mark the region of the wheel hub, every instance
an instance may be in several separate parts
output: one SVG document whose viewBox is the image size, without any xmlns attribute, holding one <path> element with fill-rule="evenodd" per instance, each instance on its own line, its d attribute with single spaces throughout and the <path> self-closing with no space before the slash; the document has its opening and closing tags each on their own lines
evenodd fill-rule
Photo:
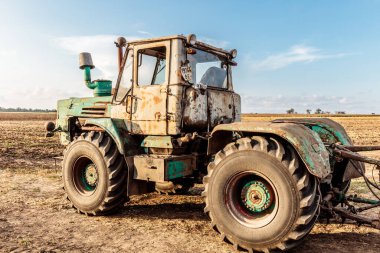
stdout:
<svg viewBox="0 0 380 253">
<path fill-rule="evenodd" d="M 245 184 L 242 189 L 241 194 L 241 199 L 245 207 L 250 211 L 255 213 L 259 213 L 264 211 L 269 208 L 272 204 L 274 199 L 274 195 L 272 190 L 270 186 L 263 182 L 259 180 L 252 180 Z"/>
<path fill-rule="evenodd" d="M 84 176 L 85 182 L 88 186 L 93 187 L 95 187 L 97 183 L 98 177 L 98 175 L 96 167 L 94 164 L 90 164 L 88 165 L 87 165 L 84 171 Z"/>
</svg>

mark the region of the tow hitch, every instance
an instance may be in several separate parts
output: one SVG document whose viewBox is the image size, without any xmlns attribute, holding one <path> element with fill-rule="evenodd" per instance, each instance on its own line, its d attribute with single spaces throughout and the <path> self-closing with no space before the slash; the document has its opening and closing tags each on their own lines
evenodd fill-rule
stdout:
<svg viewBox="0 0 380 253">
<path fill-rule="evenodd" d="M 371 199 L 362 198 L 356 195 L 351 195 L 347 196 L 343 193 L 335 188 L 324 197 L 321 204 L 321 209 L 327 213 L 328 219 L 331 218 L 340 219 L 343 223 L 347 220 L 353 220 L 359 225 L 367 225 L 375 228 L 380 229 L 380 212 L 377 218 L 371 218 L 360 213 L 380 206 L 380 197 L 376 190 L 380 190 L 380 160 L 361 155 L 355 152 L 363 152 L 380 150 L 380 146 L 361 146 L 341 145 L 340 143 L 336 143 L 329 146 L 331 152 L 335 159 L 349 159 L 349 163 L 351 163 L 355 169 L 363 178 L 368 188 L 376 199 L 375 200 Z M 372 180 L 366 175 L 364 169 L 359 166 L 356 161 L 374 165 L 372 172 Z M 351 203 L 355 203 L 366 204 L 359 207 L 355 206 Z M 332 204 L 332 200 L 339 203 L 336 207 Z M 375 179 L 375 171 L 377 171 L 377 183 Z"/>
</svg>

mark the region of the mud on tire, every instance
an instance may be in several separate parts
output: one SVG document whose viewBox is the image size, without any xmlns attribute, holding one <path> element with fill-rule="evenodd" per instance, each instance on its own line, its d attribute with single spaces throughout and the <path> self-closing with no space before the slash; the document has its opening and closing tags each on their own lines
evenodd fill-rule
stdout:
<svg viewBox="0 0 380 253">
<path fill-rule="evenodd" d="M 67 199 L 71 202 L 72 206 L 82 213 L 90 215 L 100 215 L 110 213 L 127 201 L 126 190 L 127 169 L 124 158 L 119 152 L 113 140 L 106 134 L 102 132 L 85 132 L 68 145 L 64 153 L 64 157 L 62 167 L 62 172 L 63 184 Z"/>
<path fill-rule="evenodd" d="M 269 252 L 275 250 L 287 250 L 298 245 L 301 241 L 310 231 L 314 225 L 319 213 L 319 203 L 320 199 L 319 186 L 315 177 L 310 174 L 299 159 L 293 148 L 273 138 L 255 136 L 251 138 L 243 138 L 229 144 L 215 155 L 215 160 L 208 165 L 208 175 L 204 177 L 205 189 L 203 193 L 206 205 L 205 211 L 211 219 L 212 226 L 220 235 L 223 240 L 231 243 L 236 248 L 242 248 L 250 252 L 255 251 Z M 254 199 L 249 197 L 254 195 Z"/>
</svg>

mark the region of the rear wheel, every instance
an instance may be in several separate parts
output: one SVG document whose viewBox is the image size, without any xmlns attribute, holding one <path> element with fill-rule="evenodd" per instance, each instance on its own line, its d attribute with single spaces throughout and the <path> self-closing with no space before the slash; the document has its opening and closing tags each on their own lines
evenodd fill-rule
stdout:
<svg viewBox="0 0 380 253">
<path fill-rule="evenodd" d="M 119 152 L 116 145 L 110 137 L 104 133 L 96 132 L 86 132 L 70 144 L 64 152 L 63 169 L 63 178 L 64 188 L 68 199 L 78 211 L 86 214 L 97 215 L 109 213 L 121 205 L 126 201 L 126 178 L 127 172 L 124 158 Z"/>
<path fill-rule="evenodd" d="M 208 169 L 208 175 L 204 178 L 205 188 L 204 194 L 206 204 L 205 211 L 210 217 L 214 229 L 221 234 L 223 240 L 230 242 L 237 248 L 243 248 L 249 251 L 261 251 L 266 252 L 277 249 L 286 250 L 296 246 L 311 230 L 318 216 L 320 195 L 318 189 L 318 184 L 316 180 L 298 160 L 297 156 L 292 147 L 282 145 L 278 140 L 271 138 L 254 137 L 250 138 L 243 138 L 234 143 L 229 144 L 221 151 L 216 154 L 214 162 L 210 163 Z"/>
</svg>

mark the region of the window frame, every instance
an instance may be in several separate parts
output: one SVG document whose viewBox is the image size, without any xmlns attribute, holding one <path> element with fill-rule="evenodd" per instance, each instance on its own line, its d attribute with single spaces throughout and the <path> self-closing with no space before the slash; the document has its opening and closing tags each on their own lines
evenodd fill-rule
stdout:
<svg viewBox="0 0 380 253">
<path fill-rule="evenodd" d="M 140 87 L 138 88 L 147 87 L 158 86 L 163 85 L 167 85 L 169 84 L 170 64 L 170 52 L 171 54 L 170 47 L 170 41 L 161 41 L 163 42 L 158 42 L 139 45 L 134 46 L 134 53 L 135 57 L 134 58 L 134 67 L 133 74 L 134 72 L 133 85 L 135 87 Z M 154 48 L 158 48 L 156 47 L 165 47 L 166 51 L 166 55 L 165 59 L 166 63 L 165 72 L 165 81 L 161 84 L 153 84 L 139 85 L 138 82 L 138 73 L 139 51 L 146 49 Z"/>
<path fill-rule="evenodd" d="M 227 66 L 227 73 L 226 77 L 227 81 L 227 87 L 225 88 L 218 87 L 212 86 L 207 86 L 207 88 L 224 91 L 233 91 L 232 74 L 232 68 L 231 64 L 226 56 L 219 54 L 215 52 L 212 52 L 212 50 L 209 50 L 195 46 L 186 46 L 185 49 L 186 60 L 188 61 L 188 55 L 187 48 L 192 48 L 196 50 L 200 50 L 209 53 L 217 55 L 215 56 L 225 57 L 226 61 L 225 62 Z M 191 85 L 194 85 L 194 83 L 187 82 Z"/>
</svg>

